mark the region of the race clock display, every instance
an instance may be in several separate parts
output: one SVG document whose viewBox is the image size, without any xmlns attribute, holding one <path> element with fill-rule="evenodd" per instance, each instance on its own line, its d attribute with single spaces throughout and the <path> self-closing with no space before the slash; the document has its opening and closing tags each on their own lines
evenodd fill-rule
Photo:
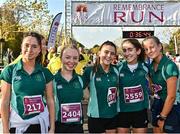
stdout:
<svg viewBox="0 0 180 134">
<path fill-rule="evenodd" d="M 145 38 L 149 36 L 153 36 L 154 35 L 154 31 L 123 31 L 123 38 Z"/>
</svg>

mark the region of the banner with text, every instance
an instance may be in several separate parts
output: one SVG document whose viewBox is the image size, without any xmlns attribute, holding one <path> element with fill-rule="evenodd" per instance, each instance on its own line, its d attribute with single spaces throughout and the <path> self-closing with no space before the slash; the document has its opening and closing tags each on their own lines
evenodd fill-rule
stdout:
<svg viewBox="0 0 180 134">
<path fill-rule="evenodd" d="M 144 2 L 132 1 L 122 1 L 116 2 L 118 1 L 104 2 L 95 1 L 87 2 L 81 2 L 73 1 L 72 4 L 72 25 L 75 26 L 81 25 L 88 26 L 101 26 L 105 25 L 120 26 L 150 26 L 148 25 L 157 26 L 175 26 L 180 25 L 180 2 L 174 2 L 168 1 L 170 2 L 158 1 L 159 2 L 151 1 Z"/>
<path fill-rule="evenodd" d="M 48 46 L 47 44 L 49 50 L 50 47 L 55 47 L 55 45 L 56 37 L 57 33 L 61 18 L 62 14 L 62 12 L 60 13 L 58 13 L 54 18 L 52 22 L 51 27 L 49 32 L 48 41 Z"/>
</svg>

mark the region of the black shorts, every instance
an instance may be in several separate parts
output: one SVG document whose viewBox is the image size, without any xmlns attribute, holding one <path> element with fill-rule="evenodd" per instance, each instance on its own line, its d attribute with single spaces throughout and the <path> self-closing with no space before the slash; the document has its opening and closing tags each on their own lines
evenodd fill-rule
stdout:
<svg viewBox="0 0 180 134">
<path fill-rule="evenodd" d="M 35 125 L 30 125 L 24 133 L 41 133 L 41 128 L 40 124 L 33 124 Z M 15 133 L 16 132 L 16 128 L 10 128 L 9 132 L 10 130 L 10 133 Z"/>
<path fill-rule="evenodd" d="M 116 129 L 117 127 L 117 116 L 116 116 L 112 118 L 96 118 L 88 117 L 88 129 L 89 133 L 105 133 L 106 130 Z"/>
<path fill-rule="evenodd" d="M 148 122 L 148 120 L 147 109 L 144 109 L 144 110 L 132 112 L 120 112 L 118 118 L 118 127 L 121 128 L 131 128 L 129 127 L 138 128 L 147 128 L 149 120 Z"/>
<path fill-rule="evenodd" d="M 164 132 L 169 133 L 180 133 L 180 103 L 177 103 L 179 104 L 173 106 L 170 112 L 167 117 L 167 118 L 164 123 L 164 127 L 163 128 Z M 157 121 L 158 123 L 157 114 L 158 116 L 161 112 L 163 108 L 164 104 L 164 102 L 160 99 L 154 99 L 154 101 L 152 107 L 152 124 L 154 127 L 158 127 Z"/>
<path fill-rule="evenodd" d="M 58 122 L 56 120 L 55 125 L 55 133 L 83 133 L 83 124 L 73 124 L 75 123 L 70 124 Z"/>
</svg>

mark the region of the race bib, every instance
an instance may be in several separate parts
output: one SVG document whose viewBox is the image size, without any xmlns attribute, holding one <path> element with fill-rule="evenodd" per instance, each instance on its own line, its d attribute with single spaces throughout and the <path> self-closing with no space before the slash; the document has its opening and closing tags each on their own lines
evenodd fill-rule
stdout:
<svg viewBox="0 0 180 134">
<path fill-rule="evenodd" d="M 36 113 L 39 113 L 44 111 L 44 104 L 42 100 L 42 96 L 41 95 L 37 95 L 35 96 L 25 96 L 23 101 L 24 109 L 24 115 L 28 115 Z"/>
<path fill-rule="evenodd" d="M 134 103 L 139 102 L 144 100 L 144 95 L 143 90 L 141 86 L 142 85 L 137 85 L 139 86 L 128 87 L 124 87 L 124 97 L 125 103 Z"/>
<path fill-rule="evenodd" d="M 114 103 L 116 102 L 117 96 L 117 88 L 115 87 L 111 87 L 108 89 L 107 100 L 109 106 Z"/>
<path fill-rule="evenodd" d="M 162 90 L 162 89 L 161 85 L 153 84 L 152 83 L 152 88 L 154 92 L 155 93 L 156 93 Z"/>
<path fill-rule="evenodd" d="M 66 104 L 61 104 L 61 122 L 64 123 L 74 122 L 78 122 L 80 121 L 82 116 L 81 103 L 68 103 Z"/>
</svg>

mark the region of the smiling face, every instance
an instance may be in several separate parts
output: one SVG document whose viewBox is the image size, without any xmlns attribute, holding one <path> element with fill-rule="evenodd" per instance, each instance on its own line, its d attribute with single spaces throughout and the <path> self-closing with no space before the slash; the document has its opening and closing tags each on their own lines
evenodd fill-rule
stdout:
<svg viewBox="0 0 180 134">
<path fill-rule="evenodd" d="M 62 68 L 67 71 L 73 71 L 77 65 L 79 61 L 79 54 L 78 50 L 77 50 L 74 48 L 66 48 L 62 53 L 61 59 L 62 63 Z"/>
<path fill-rule="evenodd" d="M 101 65 L 103 65 L 107 66 L 111 64 L 114 57 L 116 53 L 115 47 L 114 47 L 110 45 L 103 45 L 103 46 L 99 52 L 100 62 Z"/>
<path fill-rule="evenodd" d="M 41 51 L 40 43 L 39 45 L 38 42 L 36 38 L 31 36 L 28 36 L 24 38 L 21 46 L 22 56 L 24 61 L 33 61 L 33 60 L 35 61 L 37 56 L 38 56 Z"/>
<path fill-rule="evenodd" d="M 138 60 L 138 56 L 141 52 L 141 50 L 136 48 L 135 48 L 133 44 L 127 41 L 122 44 L 123 55 L 126 60 L 128 63 L 129 64 L 136 64 Z"/>
<path fill-rule="evenodd" d="M 161 53 L 162 48 L 161 44 L 159 44 L 153 39 L 148 39 L 144 41 L 143 40 L 143 44 L 146 55 L 150 58 L 153 59 L 157 58 Z"/>
</svg>

